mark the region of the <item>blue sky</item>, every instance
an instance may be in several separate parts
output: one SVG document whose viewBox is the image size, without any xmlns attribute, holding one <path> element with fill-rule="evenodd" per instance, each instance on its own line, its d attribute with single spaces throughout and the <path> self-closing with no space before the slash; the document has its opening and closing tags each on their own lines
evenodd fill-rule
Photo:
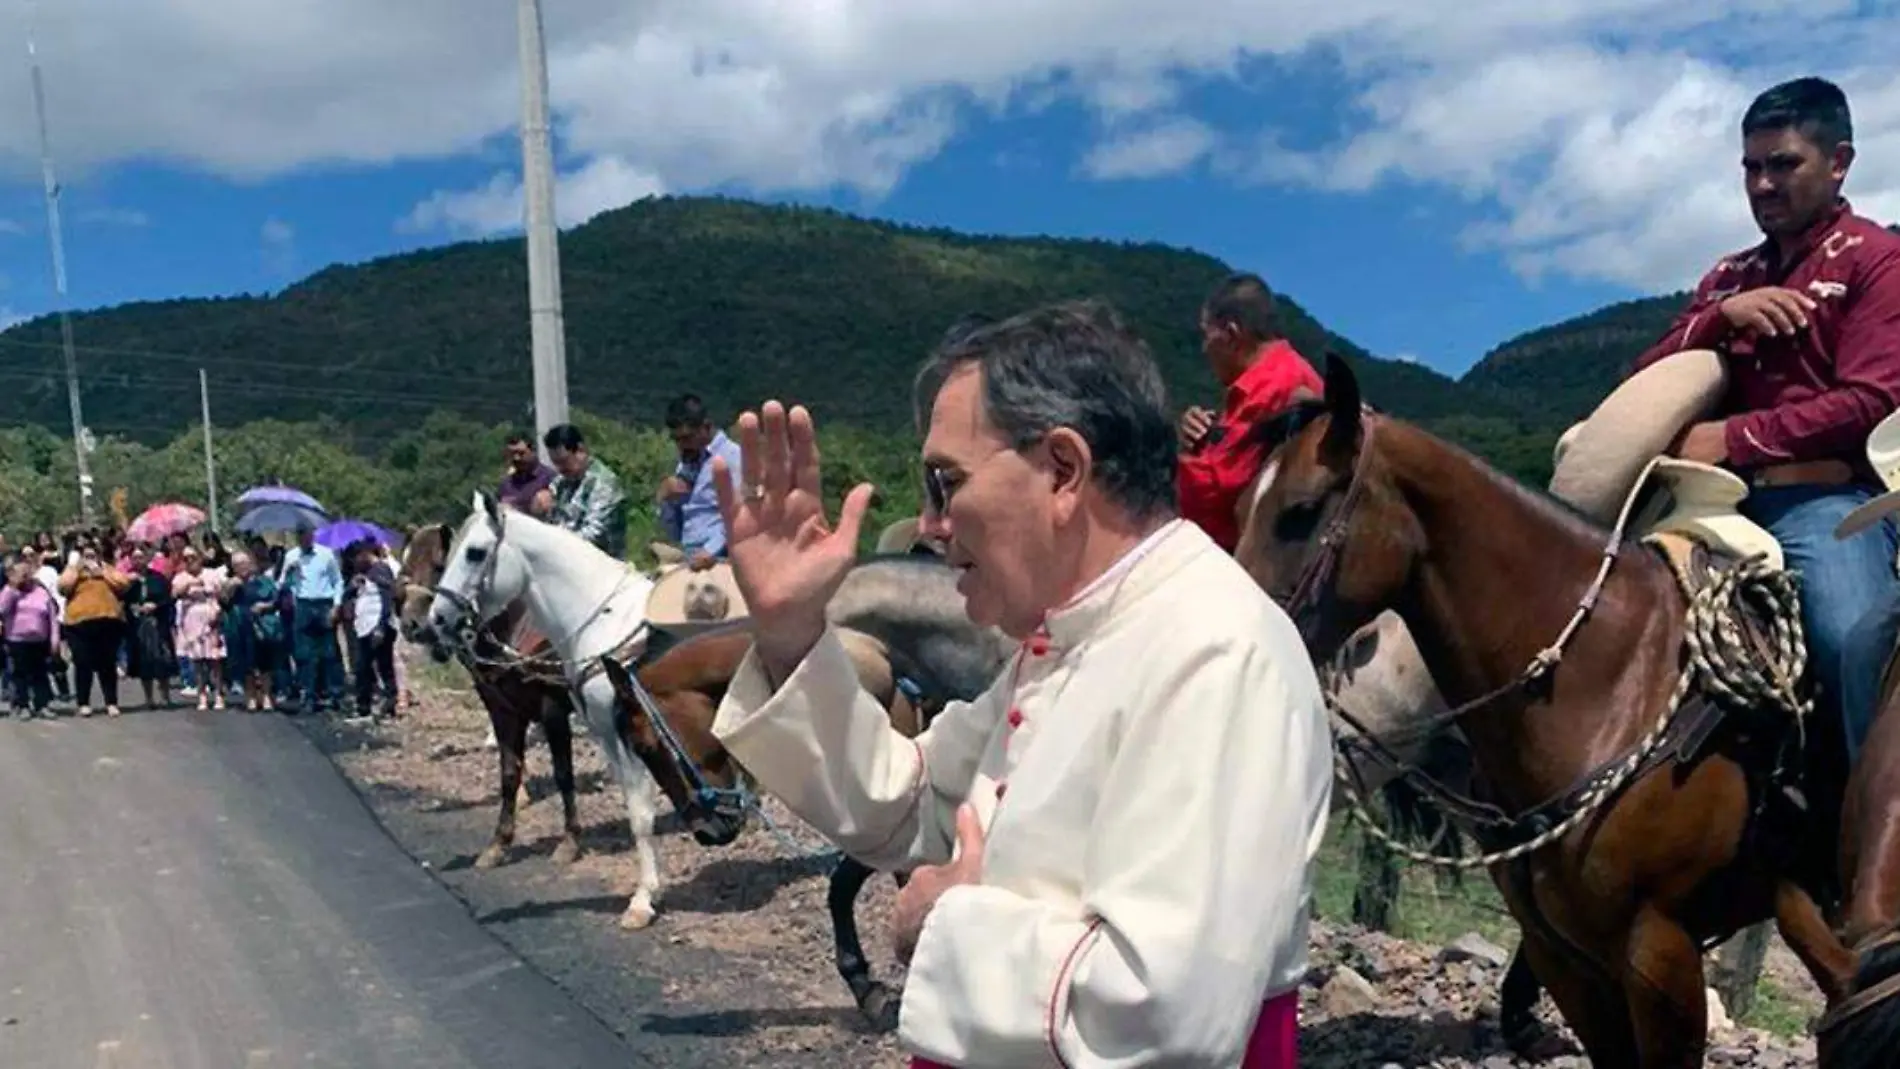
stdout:
<svg viewBox="0 0 1900 1069">
<path fill-rule="evenodd" d="M 1893 4 L 1727 5 L 1636 0 L 1543 9 L 1463 4 L 1437 12 L 1373 0 L 1324 8 L 1233 0 L 1052 0 L 1031 12 L 996 0 L 918 0 L 901 10 L 856 1 L 787 9 L 756 0 L 650 5 L 638 19 L 608 0 L 544 0 L 565 223 L 650 192 L 712 192 L 828 204 L 863 214 L 974 231 L 1157 240 L 1201 249 L 1263 276 L 1361 345 L 1456 374 L 1508 336 L 1623 298 L 1687 286 L 1713 256 L 1753 240 L 1735 176 L 1735 123 L 1750 94 L 1791 73 L 1762 42 L 1796 39 L 1829 49 L 1857 105 L 1862 157 L 1848 191 L 1869 214 L 1900 218 L 1900 75 L 1841 43 L 1874 39 L 1894 20 Z M 419 0 L 393 15 L 367 0 L 285 3 L 267 13 L 241 0 L 154 4 L 128 12 L 107 0 L 80 0 L 37 17 L 64 199 L 69 284 L 75 306 L 274 290 L 325 265 L 510 230 L 519 218 L 513 18 Z M 21 317 L 54 308 L 27 80 L 0 94 L 0 317 Z M 0 48 L 25 35 L 24 19 L 0 12 Z"/>
</svg>

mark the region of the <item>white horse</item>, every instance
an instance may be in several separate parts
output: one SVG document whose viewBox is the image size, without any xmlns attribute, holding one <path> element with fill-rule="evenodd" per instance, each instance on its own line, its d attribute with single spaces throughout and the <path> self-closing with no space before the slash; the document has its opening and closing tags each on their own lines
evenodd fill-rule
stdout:
<svg viewBox="0 0 1900 1069">
<path fill-rule="evenodd" d="M 624 665 L 640 661 L 651 633 L 645 613 L 654 582 L 573 533 L 516 510 L 502 508 L 487 492 L 475 493 L 472 513 L 455 537 L 429 610 L 428 624 L 442 640 L 470 641 L 474 628 L 522 598 L 532 623 L 559 656 L 569 685 L 589 733 L 606 754 L 609 767 L 624 796 L 640 875 L 619 924 L 626 929 L 644 928 L 654 920 L 660 876 L 652 839 L 657 810 L 658 788 L 644 765 L 630 752 L 614 728 L 615 692 L 598 665 L 609 654 Z"/>
</svg>

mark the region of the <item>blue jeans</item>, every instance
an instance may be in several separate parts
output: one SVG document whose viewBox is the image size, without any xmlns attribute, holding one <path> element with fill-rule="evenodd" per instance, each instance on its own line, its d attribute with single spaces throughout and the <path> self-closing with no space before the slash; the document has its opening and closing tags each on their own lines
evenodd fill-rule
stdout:
<svg viewBox="0 0 1900 1069">
<path fill-rule="evenodd" d="M 1841 717 L 1850 758 L 1856 754 L 1874 715 L 1879 677 L 1893 646 L 1894 630 L 1888 628 L 1877 656 L 1869 653 L 1881 640 L 1880 625 L 1870 619 L 1900 627 L 1900 580 L 1894 568 L 1900 540 L 1891 516 L 1854 537 L 1837 541 L 1833 530 L 1848 513 L 1877 494 L 1865 486 L 1795 486 L 1753 488 L 1740 507 L 1742 513 L 1771 532 L 1782 546 L 1788 567 L 1799 572 L 1810 675 L 1818 685 L 1817 708 Z"/>
</svg>

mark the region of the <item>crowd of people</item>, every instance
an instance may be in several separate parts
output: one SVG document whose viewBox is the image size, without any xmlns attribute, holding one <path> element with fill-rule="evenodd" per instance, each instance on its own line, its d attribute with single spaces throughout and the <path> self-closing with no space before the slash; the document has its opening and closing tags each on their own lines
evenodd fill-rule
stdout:
<svg viewBox="0 0 1900 1069">
<path fill-rule="evenodd" d="M 58 719 L 63 706 L 79 717 L 121 714 L 121 682 L 137 681 L 147 709 L 172 708 L 181 697 L 205 711 L 342 711 L 352 697 L 356 715 L 392 717 L 408 699 L 395 651 L 397 598 L 388 547 L 365 541 L 337 552 L 317 543 L 308 528 L 291 547 L 274 546 L 259 537 L 230 549 L 216 532 L 174 533 L 156 545 L 130 540 L 118 529 L 93 529 L 40 533 L 15 547 L 0 534 L 7 588 L 0 595 L 0 632 L 7 701 L 14 719 Z M 353 676 L 353 696 L 345 693 L 345 677 Z"/>
</svg>

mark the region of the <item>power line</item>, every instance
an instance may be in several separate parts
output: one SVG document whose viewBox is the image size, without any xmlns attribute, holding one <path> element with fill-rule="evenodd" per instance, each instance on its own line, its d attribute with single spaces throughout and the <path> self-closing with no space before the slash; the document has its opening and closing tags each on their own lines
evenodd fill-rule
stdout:
<svg viewBox="0 0 1900 1069">
<path fill-rule="evenodd" d="M 34 27 L 37 5 L 29 3 L 27 43 L 31 82 L 36 113 L 48 223 L 48 233 L 62 341 L 82 522 L 89 526 L 93 522 L 92 481 L 87 458 L 89 443 L 84 424 L 70 316 L 59 207 L 60 188 L 55 175 L 44 103 L 43 81 L 35 44 Z"/>
</svg>

